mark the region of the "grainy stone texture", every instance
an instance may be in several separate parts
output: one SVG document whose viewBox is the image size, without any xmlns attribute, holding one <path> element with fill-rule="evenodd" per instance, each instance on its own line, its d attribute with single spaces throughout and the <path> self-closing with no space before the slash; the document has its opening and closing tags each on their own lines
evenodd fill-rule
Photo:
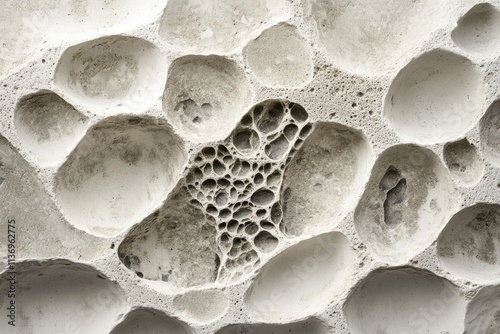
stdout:
<svg viewBox="0 0 500 334">
<path fill-rule="evenodd" d="M 500 6 L 500 0 L 481 2 L 474 0 L 255 0 L 149 0 L 145 1 L 101 0 L 5 0 L 0 15 L 0 283 L 0 333 L 99 333 L 268 334 L 272 333 L 355 334 L 400 334 L 405 333 L 500 334 Z M 16 262 L 9 261 L 8 223 L 15 219 Z M 8 325 L 9 304 L 16 302 L 16 328 Z M 17 296 L 8 297 L 13 285 Z"/>
</svg>

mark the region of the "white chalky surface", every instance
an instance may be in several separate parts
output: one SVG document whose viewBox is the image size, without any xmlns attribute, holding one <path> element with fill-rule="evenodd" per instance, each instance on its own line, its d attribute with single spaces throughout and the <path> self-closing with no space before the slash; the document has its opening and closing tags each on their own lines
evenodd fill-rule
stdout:
<svg viewBox="0 0 500 334">
<path fill-rule="evenodd" d="M 0 334 L 48 333 L 317 334 L 499 334 L 500 327 L 500 0 L 481 2 L 474 0 L 156 0 L 138 1 L 116 0 L 3 0 L 0 21 Z M 7 323 L 12 274 L 8 264 L 8 221 L 16 221 L 16 328 Z"/>
</svg>

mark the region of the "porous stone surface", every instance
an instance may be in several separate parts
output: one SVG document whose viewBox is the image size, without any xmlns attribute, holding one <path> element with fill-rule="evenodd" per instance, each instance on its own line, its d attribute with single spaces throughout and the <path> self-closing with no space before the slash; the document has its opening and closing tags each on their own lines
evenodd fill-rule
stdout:
<svg viewBox="0 0 500 334">
<path fill-rule="evenodd" d="M 352 334 L 500 334 L 500 11 L 500 0 L 481 2 L 474 0 L 255 0 L 149 0 L 145 1 L 95 0 L 5 0 L 0 16 L 0 244 L 0 334 L 90 333 L 269 334 L 273 333 Z M 14 300 L 16 327 L 8 322 Z"/>
</svg>

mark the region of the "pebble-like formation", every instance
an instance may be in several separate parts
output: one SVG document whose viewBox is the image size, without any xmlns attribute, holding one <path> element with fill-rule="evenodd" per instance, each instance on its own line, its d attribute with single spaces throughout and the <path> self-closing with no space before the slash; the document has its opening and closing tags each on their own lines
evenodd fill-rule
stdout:
<svg viewBox="0 0 500 334">
<path fill-rule="evenodd" d="M 384 111 L 389 123 L 394 130 L 404 141 L 425 144 L 443 143 L 448 141 L 460 139 L 477 123 L 481 116 L 485 95 L 485 88 L 479 69 L 467 58 L 442 50 L 434 50 L 413 60 L 402 69 L 394 80 L 386 97 Z"/>
<path fill-rule="evenodd" d="M 130 311 L 125 317 L 122 322 L 113 329 L 109 334 L 153 334 L 158 333 L 181 334 L 192 334 L 193 332 L 188 325 L 166 315 L 160 311 L 149 309 L 141 309 L 143 308 Z"/>
<path fill-rule="evenodd" d="M 225 314 L 229 308 L 229 300 L 220 290 L 193 290 L 177 296 L 173 301 L 174 306 L 178 309 L 185 319 L 198 324 L 208 324 L 218 319 Z"/>
<path fill-rule="evenodd" d="M 500 254 L 500 246 L 498 245 L 500 238 L 500 205 L 496 204 L 492 204 L 480 203 L 462 210 L 452 217 L 450 221 L 439 237 L 437 245 L 438 254 L 445 268 L 459 277 L 483 284 L 494 283 L 500 280 L 500 270 L 498 266 Z"/>
<path fill-rule="evenodd" d="M 305 39 L 299 33 L 296 27 L 291 26 L 287 24 L 282 24 L 272 27 L 265 31 L 255 40 L 250 42 L 244 50 L 244 55 L 249 66 L 260 82 L 266 86 L 275 87 L 300 87 L 305 85 L 311 81 L 313 73 L 313 64 L 311 55 Z"/>
<path fill-rule="evenodd" d="M 482 149 L 485 155 L 486 160 L 490 163 L 496 167 L 500 167 L 500 100 L 493 103 L 487 110 L 481 120 L 479 125 Z"/>
<path fill-rule="evenodd" d="M 465 319 L 465 333 L 470 334 L 494 334 L 500 332 L 500 288 L 497 286 L 488 286 L 484 288 L 473 298 L 468 307 Z"/>
<path fill-rule="evenodd" d="M 161 13 L 165 5 L 165 0 L 144 0 L 140 2 L 121 0 L 94 0 L 90 1 L 72 0 L 59 0 L 57 8 L 51 12 L 47 13 L 51 22 L 48 33 L 49 37 L 56 40 L 78 40 L 105 34 L 109 35 L 115 33 L 120 32 L 131 27 L 134 28 L 148 22 Z M 47 2 L 47 0 L 42 0 L 42 2 Z"/>
<path fill-rule="evenodd" d="M 109 332 L 115 320 L 123 315 L 127 310 L 127 306 L 123 291 L 116 282 L 111 281 L 101 273 L 86 265 L 71 262 L 64 260 L 51 260 L 42 262 L 34 261 L 17 263 L 17 282 L 8 279 L 13 274 L 5 273 L 1 275 L 0 291 L 4 297 L 12 289 L 11 284 L 17 285 L 17 302 L 23 307 L 19 310 L 18 331 L 22 333 L 86 333 Z M 10 330 L 7 321 L 0 321 L 0 331 L 7 334 Z M 4 310 L 10 306 L 9 300 L 2 298 L 0 304 Z"/>
<path fill-rule="evenodd" d="M 231 0 L 204 1 L 194 0 L 169 0 L 160 21 L 159 35 L 164 41 L 181 50 L 193 53 L 209 54 L 214 53 L 218 54 L 230 52 L 245 44 L 254 34 L 266 27 L 285 19 L 289 16 L 285 0 L 260 0 L 249 2 L 235 2 Z"/>
<path fill-rule="evenodd" d="M 107 116 L 122 113 L 140 113 L 152 105 L 159 97 L 166 78 L 166 66 L 160 50 L 153 44 L 143 39 L 127 36 L 108 36 L 69 47 L 63 54 L 56 69 L 54 81 L 58 88 L 76 103 L 90 107 L 97 113 Z"/>
<path fill-rule="evenodd" d="M 43 43 L 43 36 L 48 22 L 39 22 L 37 14 L 45 12 L 52 12 L 57 8 L 58 0 L 47 0 L 34 2 L 29 0 L 22 0 L 18 1 L 5 1 L 0 16 L 1 22 L 6 22 L 6 24 L 2 24 L 2 37 L 0 45 L 0 78 L 2 79 L 23 67 L 29 61 L 37 55 Z M 19 8 L 23 8 L 23 12 L 19 14 Z"/>
<path fill-rule="evenodd" d="M 374 166 L 365 191 L 355 211 L 354 222 L 357 232 L 376 257 L 385 262 L 393 264 L 398 264 L 406 262 L 430 245 L 445 225 L 450 215 L 458 206 L 458 194 L 448 172 L 439 159 L 432 151 L 413 145 L 397 145 L 383 152 Z"/>
<path fill-rule="evenodd" d="M 346 305 L 346 316 L 352 334 L 379 333 L 390 334 L 413 333 L 460 333 L 463 326 L 461 322 L 465 315 L 466 307 L 465 298 L 460 294 L 452 283 L 429 272 L 408 267 L 376 270 L 365 278 L 348 299 Z"/>
<path fill-rule="evenodd" d="M 286 171 L 282 189 L 283 215 L 284 226 L 287 234 L 297 236 L 304 234 L 315 234 L 337 225 L 353 207 L 351 206 L 361 194 L 363 186 L 367 180 L 371 163 L 371 148 L 361 132 L 336 123 L 319 123 L 315 128 L 311 135 L 306 139 L 300 151 L 292 160 Z M 317 199 L 321 193 L 321 199 Z"/>
<path fill-rule="evenodd" d="M 249 105 L 251 97 L 251 88 L 242 70 L 233 62 L 218 56 L 186 56 L 176 60 L 171 64 L 163 98 L 163 108 L 167 117 L 182 135 L 194 142 L 202 143 L 225 138 L 233 129 Z M 215 127 L 219 131 L 214 131 Z"/>
<path fill-rule="evenodd" d="M 453 179 L 459 184 L 469 187 L 476 185 L 482 178 L 485 168 L 483 159 L 478 149 L 465 138 L 464 139 L 454 142 L 447 143 L 443 149 L 443 153 L 444 159 Z"/>
<path fill-rule="evenodd" d="M 375 0 L 371 1 L 355 0 L 336 1 L 328 0 L 319 0 L 311 2 L 304 1 L 305 11 L 316 24 L 316 29 L 319 39 L 334 63 L 345 70 L 362 75 L 376 75 L 393 69 L 395 64 L 400 65 L 403 60 L 412 59 L 405 54 L 410 50 L 427 39 L 431 33 L 441 26 L 446 12 L 455 9 L 451 6 L 446 6 L 445 2 L 436 3 L 431 0 L 404 1 L 396 0 Z"/>
<path fill-rule="evenodd" d="M 500 11 L 493 5 L 487 2 L 483 2 L 473 7 L 458 21 L 457 26 L 453 31 L 451 36 L 456 45 L 472 55 L 479 57 L 491 57 L 498 53 L 500 45 Z"/>
<path fill-rule="evenodd" d="M 56 183 L 55 191 L 62 211 L 71 223 L 77 227 L 97 236 L 115 236 L 136 223 L 153 210 L 173 187 L 186 161 L 186 156 L 181 141 L 165 126 L 157 123 L 154 119 L 131 117 L 112 117 L 94 126 L 82 140 L 59 169 L 55 179 Z"/>
<path fill-rule="evenodd" d="M 308 319 L 298 322 L 283 325 L 279 324 L 246 324 L 232 325 L 225 327 L 215 334 L 241 334 L 246 333 L 273 334 L 305 333 L 312 334 L 324 334 L 331 333 L 332 329 L 327 326 L 318 319 L 314 318 L 308 318 Z"/>
<path fill-rule="evenodd" d="M 222 0 L 3 0 L 0 15 L 0 241 L 0 334 L 106 333 L 247 334 L 416 334 L 499 334 L 500 328 L 500 101 L 500 0 L 266 0 L 244 1 Z"/>
<path fill-rule="evenodd" d="M 254 318 L 264 322 L 271 322 L 291 320 L 297 320 L 319 311 L 327 306 L 330 301 L 335 299 L 344 292 L 346 278 L 352 275 L 357 266 L 354 254 L 346 237 L 340 233 L 334 232 L 325 235 L 321 235 L 299 243 L 289 248 L 275 257 L 264 266 L 248 291 L 245 297 L 245 305 Z M 302 305 L 299 309 L 296 305 Z"/>
<path fill-rule="evenodd" d="M 77 111 L 73 106 L 51 91 L 40 91 L 22 99 L 16 107 L 14 118 L 19 137 L 25 147 L 30 150 L 41 166 L 53 165 L 63 161 L 83 136 L 86 130 L 89 119 Z"/>
</svg>

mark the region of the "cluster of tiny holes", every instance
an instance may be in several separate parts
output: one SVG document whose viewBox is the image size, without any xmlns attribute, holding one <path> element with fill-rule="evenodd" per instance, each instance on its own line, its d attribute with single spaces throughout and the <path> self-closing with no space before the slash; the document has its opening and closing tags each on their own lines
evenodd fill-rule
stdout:
<svg viewBox="0 0 500 334">
<path fill-rule="evenodd" d="M 286 101 L 273 100 L 258 104 L 244 116 L 238 126 L 226 140 L 216 145 L 203 148 L 194 158 L 193 166 L 185 180 L 185 186 L 192 197 L 191 203 L 204 211 L 208 222 L 217 228 L 217 242 L 221 258 L 218 279 L 223 282 L 235 282 L 256 269 L 260 263 L 260 254 L 272 252 L 278 246 L 279 238 L 285 231 L 282 222 L 282 210 L 279 196 L 284 170 L 312 129 L 312 125 L 306 122 L 309 114 L 299 105 Z"/>
</svg>

